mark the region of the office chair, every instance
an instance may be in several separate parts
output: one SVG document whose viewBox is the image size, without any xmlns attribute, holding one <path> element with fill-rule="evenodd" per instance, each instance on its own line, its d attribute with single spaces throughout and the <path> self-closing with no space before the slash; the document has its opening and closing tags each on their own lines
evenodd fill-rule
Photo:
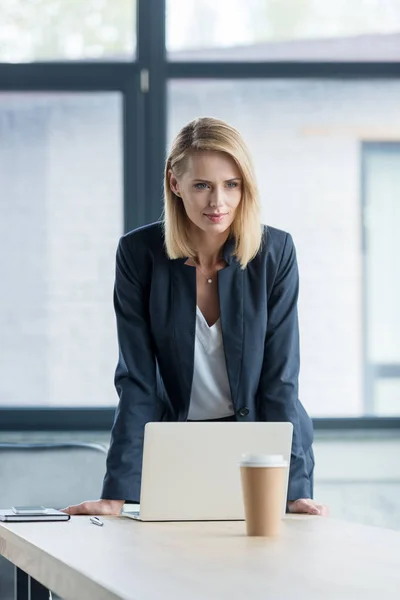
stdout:
<svg viewBox="0 0 400 600">
<path fill-rule="evenodd" d="M 0 508 L 9 508 L 16 505 L 44 505 L 48 507 L 61 508 L 87 500 L 98 499 L 104 475 L 107 448 L 101 444 L 80 442 L 26 443 L 14 443 L 0 442 Z M 14 600 L 14 566 L 0 555 L 0 600 Z M 53 600 L 57 598 L 53 593 Z"/>
</svg>

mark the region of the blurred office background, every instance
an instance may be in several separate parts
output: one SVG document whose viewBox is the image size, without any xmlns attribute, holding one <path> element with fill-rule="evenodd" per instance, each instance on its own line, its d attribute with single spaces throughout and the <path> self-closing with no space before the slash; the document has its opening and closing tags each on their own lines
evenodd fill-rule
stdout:
<svg viewBox="0 0 400 600">
<path fill-rule="evenodd" d="M 0 442 L 95 442 L 107 446 L 117 398 L 113 383 L 117 352 L 112 296 L 115 250 L 122 232 L 159 218 L 162 207 L 162 171 L 166 149 L 181 126 L 194 117 L 207 115 L 222 118 L 240 129 L 252 152 L 261 197 L 263 222 L 291 232 L 297 248 L 301 283 L 299 306 L 302 360 L 299 396 L 316 423 L 316 497 L 331 506 L 332 516 L 400 529 L 400 296 L 400 3 L 396 0 L 93 0 L 67 2 L 60 0 L 2 0 L 0 7 L 0 245 Z M 65 481 L 65 504 L 80 500 L 80 480 L 91 475 L 77 468 L 74 481 Z M 21 475 L 20 488 L 33 489 L 37 480 L 34 471 Z M 95 496 L 101 492 L 101 477 L 92 482 Z"/>
</svg>

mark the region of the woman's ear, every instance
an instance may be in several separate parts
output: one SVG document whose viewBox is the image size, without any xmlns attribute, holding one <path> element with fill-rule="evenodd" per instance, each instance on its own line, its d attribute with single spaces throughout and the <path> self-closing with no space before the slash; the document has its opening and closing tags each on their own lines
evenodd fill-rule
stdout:
<svg viewBox="0 0 400 600">
<path fill-rule="evenodd" d="M 176 177 L 171 169 L 170 169 L 168 173 L 170 187 L 174 194 L 178 196 L 179 198 L 181 195 L 179 189 L 179 185 Z"/>
</svg>

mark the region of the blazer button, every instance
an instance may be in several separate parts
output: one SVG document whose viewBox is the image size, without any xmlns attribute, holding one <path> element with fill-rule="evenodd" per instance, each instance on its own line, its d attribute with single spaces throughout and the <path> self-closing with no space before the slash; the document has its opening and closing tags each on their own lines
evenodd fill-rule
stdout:
<svg viewBox="0 0 400 600">
<path fill-rule="evenodd" d="M 238 411 L 238 415 L 242 417 L 244 417 L 248 416 L 249 412 L 249 409 L 247 407 L 243 407 L 245 408 L 242 408 Z"/>
</svg>

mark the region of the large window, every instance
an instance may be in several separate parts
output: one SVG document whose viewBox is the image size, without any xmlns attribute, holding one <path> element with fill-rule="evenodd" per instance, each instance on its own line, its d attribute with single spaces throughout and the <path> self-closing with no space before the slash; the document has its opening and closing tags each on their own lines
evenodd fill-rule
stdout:
<svg viewBox="0 0 400 600">
<path fill-rule="evenodd" d="M 400 270 L 399 266 L 400 248 L 400 139 L 398 143 L 368 143 L 364 145 L 364 241 L 365 263 L 365 355 L 366 361 L 365 398 L 372 410 L 381 415 L 400 415 L 400 321 L 398 312 L 400 304 Z"/>
<path fill-rule="evenodd" d="M 243 134 L 253 155 L 260 192 L 263 222 L 291 232 L 296 243 L 300 268 L 301 289 L 299 306 L 302 344 L 301 397 L 314 416 L 359 416 L 367 412 L 381 412 L 380 404 L 368 405 L 364 395 L 362 351 L 363 340 L 361 210 L 361 141 L 373 132 L 400 131 L 400 113 L 397 100 L 400 94 L 400 82 L 382 81 L 378 86 L 372 81 L 295 80 L 277 79 L 259 80 L 238 79 L 221 81 L 209 80 L 172 81 L 169 85 L 169 138 L 187 121 L 199 115 L 212 115 L 223 118 L 237 127 Z M 400 224 L 394 199 L 399 197 L 398 157 L 383 154 L 380 159 L 380 178 L 374 182 L 374 207 L 380 218 L 374 219 L 384 242 L 384 250 L 393 261 L 397 255 L 394 232 Z M 375 256 L 375 264 L 385 263 L 392 278 L 392 288 L 386 299 L 387 307 L 381 305 L 393 350 L 374 339 L 372 346 L 393 353 L 395 347 L 400 348 L 400 335 L 394 310 L 388 311 L 389 306 L 397 306 L 399 299 L 392 292 L 396 276 L 391 264 L 381 253 Z M 382 295 L 378 277 L 371 282 L 369 294 Z M 392 222 L 393 237 L 378 223 Z M 381 393 L 389 397 L 394 388 L 385 388 Z M 377 165 L 367 181 L 379 174 Z M 371 157 L 367 162 L 369 173 L 371 168 Z"/>
<path fill-rule="evenodd" d="M 396 311 L 400 298 L 400 281 L 397 271 L 400 181 L 400 42 L 400 4 L 395 0 L 279 0 L 91 0 L 84 2 L 3 0 L 0 9 L 0 243 L 4 259 L 0 264 L 0 278 L 5 291 L 0 300 L 0 408 L 37 407 L 91 407 L 96 415 L 108 413 L 108 428 L 117 398 L 112 382 L 118 349 L 112 299 L 116 247 L 121 233 L 159 218 L 162 211 L 162 180 L 166 148 L 183 124 L 197 116 L 212 115 L 228 121 L 242 132 L 253 156 L 261 197 L 263 222 L 291 232 L 296 245 L 300 270 L 301 375 L 299 396 L 311 414 L 326 424 L 330 418 L 400 417 L 400 333 Z"/>
<path fill-rule="evenodd" d="M 396 0 L 247 0 L 167 0 L 167 48 L 173 60 L 192 61 L 221 60 L 220 48 L 230 48 L 225 60 L 240 61 L 310 60 L 314 61 L 335 60 L 345 61 L 400 60 L 399 32 L 400 28 L 400 3 Z"/>
<path fill-rule="evenodd" d="M 4 62 L 19 62 L 45 60 L 118 59 L 131 59 L 136 48 L 135 11 L 135 0 L 87 0 L 83 1 L 61 0 L 2 0 L 0 4 L 0 60 Z"/>
<path fill-rule="evenodd" d="M 115 93 L 80 94 L 36 93 L 30 94 L 0 93 L 0 246 L 3 259 L 0 263 L 0 276 L 3 292 L 0 299 L 1 352 L 0 357 L 0 404 L 16 406 L 109 405 L 115 402 L 112 381 L 117 354 L 112 298 L 116 243 L 123 231 L 121 97 Z"/>
</svg>

